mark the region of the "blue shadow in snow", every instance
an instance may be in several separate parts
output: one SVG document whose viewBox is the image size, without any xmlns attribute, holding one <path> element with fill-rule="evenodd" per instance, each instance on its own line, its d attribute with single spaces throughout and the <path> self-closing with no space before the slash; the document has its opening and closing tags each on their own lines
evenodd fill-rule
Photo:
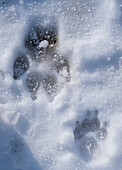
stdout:
<svg viewBox="0 0 122 170">
<path fill-rule="evenodd" d="M 119 50 L 117 51 L 110 56 L 110 60 L 108 60 L 108 56 L 104 57 L 106 56 L 99 56 L 101 57 L 95 60 L 94 58 L 92 59 L 86 60 L 84 57 L 82 61 L 82 65 L 81 69 L 82 71 L 86 71 L 91 72 L 91 73 L 96 71 L 98 69 L 104 69 L 108 68 L 112 66 L 116 69 L 120 68 L 119 67 L 119 61 L 122 55 L 122 51 Z"/>
<path fill-rule="evenodd" d="M 25 142 L 23 138 L 15 131 L 13 127 L 8 125 L 1 120 L 0 121 L 0 170 L 27 170 L 25 169 L 32 170 L 42 170 L 42 169 L 39 164 L 35 159 L 33 156 L 33 155 L 27 144 Z"/>
</svg>

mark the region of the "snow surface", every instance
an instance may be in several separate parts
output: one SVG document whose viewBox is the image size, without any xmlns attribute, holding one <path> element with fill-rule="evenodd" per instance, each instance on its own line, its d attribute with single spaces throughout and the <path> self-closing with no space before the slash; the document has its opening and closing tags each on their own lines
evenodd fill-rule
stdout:
<svg viewBox="0 0 122 170">
<path fill-rule="evenodd" d="M 67 170 L 122 170 L 122 144 L 121 140 L 122 136 L 122 104 L 122 17 L 122 0 L 69 0 L 65 1 L 55 0 L 46 1 L 28 0 L 0 0 L 0 81 L 1 79 L 0 88 L 0 170 Z M 59 28 L 58 32 L 59 36 L 59 50 L 62 55 L 67 56 L 70 64 L 71 81 L 67 83 L 63 83 L 61 90 L 55 97 L 53 102 L 50 102 L 43 88 L 39 89 L 37 100 L 33 101 L 30 96 L 29 92 L 25 86 L 26 73 L 18 80 L 13 80 L 13 63 L 19 51 L 26 52 L 24 45 L 24 39 L 33 18 L 45 18 L 51 22 L 54 20 L 58 23 Z M 96 108 L 99 112 L 98 117 L 102 125 L 106 120 L 109 125 L 107 129 L 108 133 L 106 140 L 99 142 L 99 145 L 91 161 L 84 159 L 76 145 L 73 132 L 75 127 L 75 123 L 78 119 L 81 122 L 85 116 L 86 111 L 89 110 L 93 113 Z M 36 66 L 31 63 L 31 69 L 36 71 Z M 42 70 L 47 68 L 42 66 Z"/>
</svg>

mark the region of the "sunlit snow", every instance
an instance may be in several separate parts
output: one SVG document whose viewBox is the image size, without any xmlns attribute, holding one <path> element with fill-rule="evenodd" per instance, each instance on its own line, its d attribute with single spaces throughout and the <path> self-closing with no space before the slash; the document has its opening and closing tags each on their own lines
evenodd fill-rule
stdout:
<svg viewBox="0 0 122 170">
<path fill-rule="evenodd" d="M 117 170 L 122 169 L 122 144 L 121 140 L 122 136 L 122 41 L 122 0 L 116 0 L 44 0 L 0 0 L 0 100 L 0 170 L 89 170 Z M 26 45 L 25 41 L 29 32 L 35 26 L 42 26 L 57 29 L 57 37 L 53 39 L 48 36 L 40 42 L 38 32 L 34 39 L 34 49 L 29 49 Z M 22 71 L 23 74 L 14 80 L 13 66 L 16 59 L 22 55 L 26 55 L 29 65 L 29 69 Z M 90 126 L 87 132 L 82 132 L 81 128 L 86 118 L 93 122 L 94 118 L 98 118 L 101 123 L 97 122 L 98 129 L 94 130 L 95 127 Z M 36 47 L 38 44 L 38 50 L 35 55 Z M 34 80 L 29 79 L 33 74 Z M 94 113 L 98 111 L 97 117 Z M 86 114 L 90 112 L 90 117 Z M 49 41 L 53 41 L 52 45 Z M 37 57 L 41 54 L 41 58 Z M 23 70 L 25 65 L 22 65 Z M 49 48 L 48 52 L 45 50 Z"/>
</svg>

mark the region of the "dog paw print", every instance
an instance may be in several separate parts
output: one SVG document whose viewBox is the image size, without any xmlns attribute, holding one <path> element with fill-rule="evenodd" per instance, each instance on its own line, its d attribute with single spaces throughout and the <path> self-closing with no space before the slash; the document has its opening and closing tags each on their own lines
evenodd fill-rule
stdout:
<svg viewBox="0 0 122 170">
<path fill-rule="evenodd" d="M 24 148 L 24 144 L 21 139 L 17 138 L 13 139 L 10 141 L 11 150 L 13 154 L 21 154 L 21 152 L 22 152 Z"/>
<path fill-rule="evenodd" d="M 36 27 L 36 26 L 32 28 L 25 39 L 25 45 L 28 50 L 33 54 L 32 57 L 34 59 L 40 62 L 41 61 L 45 59 L 46 57 L 47 52 L 51 49 L 55 47 L 55 45 L 57 42 L 57 29 L 56 27 L 52 27 L 50 26 L 45 28 L 44 26 Z"/>
<path fill-rule="evenodd" d="M 24 54 L 19 54 L 19 55 L 15 60 L 13 66 L 13 78 L 16 80 L 23 76 L 23 74 L 27 74 L 26 77 L 26 83 L 25 83 L 31 94 L 31 98 L 34 100 L 37 99 L 37 93 L 41 85 L 45 90 L 48 96 L 52 101 L 54 98 L 58 93 L 58 86 L 60 85 L 58 82 L 58 78 L 63 78 L 64 82 L 69 82 L 71 78 L 70 73 L 70 67 L 68 59 L 62 56 L 58 51 L 58 36 L 57 27 L 47 26 L 49 27 L 39 26 L 35 26 L 31 28 L 31 29 L 28 33 L 25 39 L 24 44 L 28 55 Z M 43 71 L 39 72 L 37 68 L 35 72 L 31 67 L 30 69 L 30 64 L 29 62 L 31 59 L 32 63 L 36 63 L 36 65 L 38 68 L 42 66 L 40 65 L 46 64 L 47 72 L 49 72 L 44 75 Z M 25 72 L 29 72 L 28 74 Z"/>
<path fill-rule="evenodd" d="M 85 136 L 82 140 L 80 145 L 80 149 L 84 154 L 88 155 L 92 155 L 96 149 L 97 148 L 97 144 L 96 140 L 92 137 L 91 136 L 89 137 Z"/>
<path fill-rule="evenodd" d="M 107 135 L 107 122 L 105 122 L 102 128 L 100 128 L 97 132 L 97 137 L 101 140 L 102 140 L 106 139 Z"/>
<path fill-rule="evenodd" d="M 32 72 L 28 74 L 26 80 L 26 85 L 29 90 L 31 94 L 31 98 L 34 100 L 37 99 L 37 95 L 36 95 L 39 88 L 41 84 L 40 74 L 36 72 Z"/>
<path fill-rule="evenodd" d="M 21 56 L 18 56 L 14 62 L 13 69 L 13 75 L 14 73 L 13 78 L 16 80 L 17 79 L 27 71 L 29 67 L 29 61 L 27 57 L 26 56 L 26 55 L 21 54 Z"/>
<path fill-rule="evenodd" d="M 68 60 L 66 59 L 61 55 L 57 53 L 56 53 L 52 55 L 54 56 L 53 57 L 51 63 L 51 64 L 53 68 L 58 74 L 64 78 L 65 78 L 66 81 L 69 82 L 71 78 L 70 73 L 70 68 Z"/>
<path fill-rule="evenodd" d="M 93 117 L 91 119 L 91 115 L 90 111 L 87 111 L 86 117 L 85 118 L 81 123 L 78 121 L 76 121 L 76 126 L 74 130 L 74 135 L 76 143 L 76 146 L 77 144 L 81 152 L 92 156 L 92 155 L 95 151 L 98 145 L 97 142 L 99 142 L 101 140 L 105 140 L 107 136 L 107 125 L 106 121 L 102 127 L 101 128 L 100 121 L 98 118 L 98 112 L 99 111 L 95 110 L 95 113 Z"/>
<path fill-rule="evenodd" d="M 44 78 L 43 79 L 42 81 L 44 89 L 46 90 L 47 94 L 49 97 L 50 101 L 54 99 L 55 95 L 56 95 L 58 90 L 58 86 L 56 78 L 53 76 L 48 75 Z"/>
</svg>

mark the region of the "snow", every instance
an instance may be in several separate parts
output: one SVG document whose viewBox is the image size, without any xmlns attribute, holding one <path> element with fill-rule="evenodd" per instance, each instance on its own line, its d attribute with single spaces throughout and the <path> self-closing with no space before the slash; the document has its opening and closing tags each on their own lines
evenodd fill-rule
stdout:
<svg viewBox="0 0 122 170">
<path fill-rule="evenodd" d="M 122 4 L 121 0 L 92 0 L 62 0 L 64 1 L 54 0 L 49 1 L 37 0 L 32 1 L 30 0 L 0 0 L 0 81 L 1 79 L 0 88 L 0 170 L 72 170 L 109 170 L 107 169 L 116 170 L 122 169 L 122 144 L 121 140 L 122 134 L 122 125 L 121 121 L 122 117 L 122 52 Z M 43 24 L 45 27 L 49 23 L 58 25 L 58 53 L 62 55 L 69 63 L 71 80 L 67 82 L 64 77 L 68 76 L 66 67 L 58 73 L 48 68 L 52 66 L 48 60 L 41 62 L 35 61 L 29 56 L 31 55 L 25 47 L 24 40 L 33 23 Z M 82 122 L 85 118 L 87 110 L 90 110 L 92 118 L 96 109 L 99 111 L 98 117 L 100 121 L 101 127 L 107 122 L 107 136 L 105 140 L 101 140 L 96 139 L 95 133 L 88 134 L 95 138 L 97 142 L 97 147 L 93 155 L 90 159 L 79 150 L 79 145 L 74 137 L 74 132 L 76 121 Z M 31 72 L 39 72 L 44 79 L 48 74 L 56 78 L 56 85 L 58 88 L 56 93 L 51 100 L 45 88 L 41 85 L 37 93 L 37 100 L 32 100 L 30 92 L 26 86 L 26 81 L 27 75 Z M 18 79 L 14 81 L 13 74 L 13 64 L 18 55 L 22 53 L 28 56 L 30 66 L 29 70 Z M 49 43 L 45 40 L 38 45 L 41 47 L 47 47 Z"/>
<path fill-rule="evenodd" d="M 46 48 L 48 46 L 48 42 L 49 41 L 45 40 L 43 41 L 39 44 L 39 48 L 44 47 L 42 48 Z"/>
</svg>

